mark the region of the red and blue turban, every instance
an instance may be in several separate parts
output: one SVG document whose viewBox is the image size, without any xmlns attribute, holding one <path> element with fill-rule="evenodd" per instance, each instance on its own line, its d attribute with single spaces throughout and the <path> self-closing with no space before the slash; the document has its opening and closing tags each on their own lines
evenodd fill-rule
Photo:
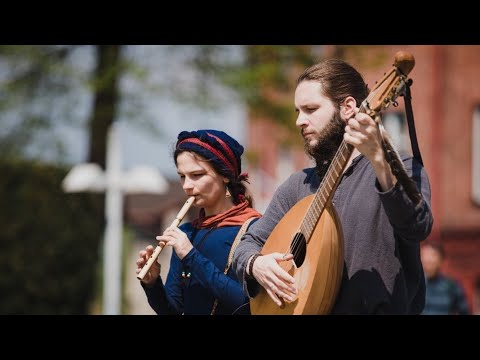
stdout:
<svg viewBox="0 0 480 360">
<path fill-rule="evenodd" d="M 188 131 L 182 131 L 178 136 L 176 147 L 176 152 L 181 151 L 192 151 L 198 154 L 214 163 L 218 169 L 221 169 L 229 173 L 233 179 L 239 179 L 241 172 L 241 156 L 245 149 L 233 138 L 224 132 L 216 130 L 206 130 Z"/>
</svg>

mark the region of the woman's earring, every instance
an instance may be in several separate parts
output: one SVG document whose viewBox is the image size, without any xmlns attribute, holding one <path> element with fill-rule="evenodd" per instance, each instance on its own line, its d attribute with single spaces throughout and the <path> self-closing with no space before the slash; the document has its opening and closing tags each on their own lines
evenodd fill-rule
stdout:
<svg viewBox="0 0 480 360">
<path fill-rule="evenodd" d="M 226 198 L 232 197 L 231 196 L 231 194 L 227 186 L 226 189 L 226 193 L 225 194 Z"/>
</svg>

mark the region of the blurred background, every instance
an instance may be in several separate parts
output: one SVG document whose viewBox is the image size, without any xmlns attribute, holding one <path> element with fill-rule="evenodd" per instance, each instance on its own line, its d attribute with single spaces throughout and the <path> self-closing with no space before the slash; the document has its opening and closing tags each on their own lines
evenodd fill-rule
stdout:
<svg viewBox="0 0 480 360">
<path fill-rule="evenodd" d="M 249 173 L 256 208 L 264 212 L 277 186 L 291 173 L 309 165 L 295 122 L 293 99 L 296 78 L 306 67 L 322 59 L 336 57 L 345 59 L 360 70 L 370 88 L 391 68 L 397 50 L 409 51 L 415 56 L 416 64 L 409 76 L 412 80 L 412 101 L 419 145 L 432 187 L 432 206 L 435 220 L 431 240 L 442 242 L 448 254 L 444 271 L 460 281 L 465 289 L 472 313 L 480 314 L 480 81 L 480 46 L 460 45 L 288 45 L 173 46 L 169 45 L 0 45 L 0 271 L 0 314 L 153 314 L 135 274 L 137 253 L 148 244 L 156 245 L 155 236 L 170 224 L 186 200 L 171 155 L 179 131 L 212 128 L 226 131 L 244 145 L 243 169 Z M 411 153 L 403 100 L 398 98 L 399 106 L 386 109 L 384 121 L 399 150 Z M 166 275 L 170 253 L 166 248 L 160 255 L 162 275 Z M 195 210 L 191 210 L 186 218 L 196 217 Z"/>
</svg>

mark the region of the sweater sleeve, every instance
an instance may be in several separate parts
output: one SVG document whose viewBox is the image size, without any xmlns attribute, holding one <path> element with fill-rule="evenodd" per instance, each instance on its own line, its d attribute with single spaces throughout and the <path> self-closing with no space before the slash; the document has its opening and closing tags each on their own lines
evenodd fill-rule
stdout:
<svg viewBox="0 0 480 360">
<path fill-rule="evenodd" d="M 298 200 L 294 186 L 300 182 L 296 179 L 300 174 L 294 174 L 281 185 L 275 192 L 270 203 L 262 217 L 251 226 L 241 240 L 234 254 L 232 262 L 232 267 L 235 271 L 244 291 L 249 297 L 253 297 L 258 293 L 259 285 L 255 279 L 246 277 L 246 266 L 249 258 L 253 255 L 260 252 L 267 239 L 277 224 L 289 210 Z"/>
<path fill-rule="evenodd" d="M 182 259 L 183 265 L 195 273 L 202 286 L 211 290 L 215 298 L 220 302 L 231 308 L 236 309 L 248 302 L 240 284 L 236 281 L 228 276 L 211 261 L 194 248 Z"/>
<path fill-rule="evenodd" d="M 393 188 L 385 192 L 381 190 L 380 184 L 376 180 L 376 189 L 380 197 L 382 204 L 391 223 L 397 235 L 406 241 L 416 243 L 426 238 L 430 233 L 433 222 L 433 218 L 430 205 L 431 193 L 428 177 L 423 166 L 415 159 L 409 158 L 404 161 L 405 168 L 416 184 L 422 195 L 422 198 L 416 206 L 408 196 L 404 188 L 397 182 Z"/>
<path fill-rule="evenodd" d="M 181 285 L 181 278 L 175 274 L 180 274 L 180 261 L 176 255 L 172 253 L 170 264 L 170 268 L 165 287 L 160 276 L 152 287 L 147 286 L 142 283 L 142 286 L 146 294 L 148 302 L 154 311 L 159 315 L 178 315 L 183 313 L 183 295 Z"/>
</svg>

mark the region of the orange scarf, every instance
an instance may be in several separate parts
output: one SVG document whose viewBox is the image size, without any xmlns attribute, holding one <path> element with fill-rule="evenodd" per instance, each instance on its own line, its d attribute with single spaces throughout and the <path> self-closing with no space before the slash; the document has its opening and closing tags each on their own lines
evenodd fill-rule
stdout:
<svg viewBox="0 0 480 360">
<path fill-rule="evenodd" d="M 252 217 L 258 218 L 262 216 L 259 212 L 248 206 L 248 201 L 244 201 L 239 204 L 220 214 L 205 217 L 205 210 L 201 208 L 199 217 L 192 222 L 193 226 L 198 229 L 207 228 L 215 226 L 217 227 L 228 226 L 242 225 L 246 220 Z"/>
</svg>

